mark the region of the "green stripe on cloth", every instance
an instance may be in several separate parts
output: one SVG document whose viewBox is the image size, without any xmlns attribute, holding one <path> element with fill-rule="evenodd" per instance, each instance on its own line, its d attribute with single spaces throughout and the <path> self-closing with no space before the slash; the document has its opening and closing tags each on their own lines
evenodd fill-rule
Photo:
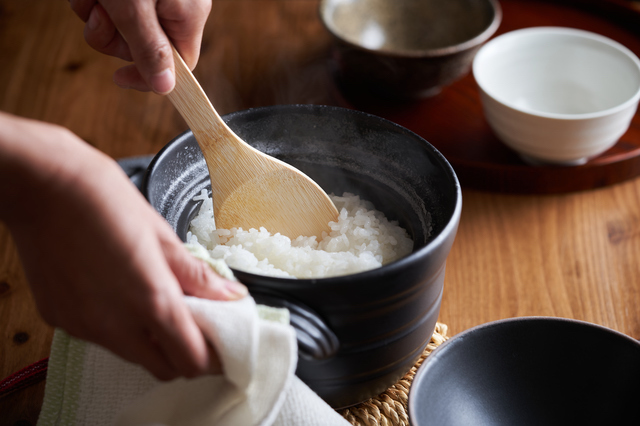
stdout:
<svg viewBox="0 0 640 426">
<path fill-rule="evenodd" d="M 78 406 L 86 346 L 85 342 L 72 337 L 62 330 L 56 329 L 54 334 L 48 368 L 45 390 L 45 396 L 37 425 L 44 426 L 74 425 Z"/>
</svg>

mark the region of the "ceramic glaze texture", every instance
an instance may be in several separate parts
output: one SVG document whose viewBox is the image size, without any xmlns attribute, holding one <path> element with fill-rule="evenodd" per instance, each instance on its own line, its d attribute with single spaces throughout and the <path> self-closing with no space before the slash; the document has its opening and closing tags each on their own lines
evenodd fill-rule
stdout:
<svg viewBox="0 0 640 426">
<path fill-rule="evenodd" d="M 323 0 L 320 7 L 320 15 L 326 27 L 334 36 L 337 41 L 334 58 L 338 80 L 345 91 L 361 90 L 395 98 L 409 98 L 429 96 L 439 92 L 440 88 L 453 82 L 467 74 L 476 51 L 497 29 L 501 20 L 501 9 L 495 0 L 449 0 L 445 2 L 438 0 Z"/>
<path fill-rule="evenodd" d="M 569 28 L 541 27 L 514 31 L 495 38 L 480 49 L 473 63 L 473 72 L 479 87 L 486 119 L 501 140 L 528 160 L 571 165 L 583 163 L 612 147 L 626 131 L 636 111 L 640 94 L 640 61 L 633 53 L 615 41 L 593 33 Z"/>
</svg>

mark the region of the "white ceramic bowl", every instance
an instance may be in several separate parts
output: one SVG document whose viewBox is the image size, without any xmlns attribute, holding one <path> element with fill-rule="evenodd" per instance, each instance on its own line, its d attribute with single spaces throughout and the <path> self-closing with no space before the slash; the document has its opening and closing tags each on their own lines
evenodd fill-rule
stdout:
<svg viewBox="0 0 640 426">
<path fill-rule="evenodd" d="M 516 151 L 526 160 L 533 163 L 550 163 L 568 165 L 578 165 L 604 152 L 615 144 L 626 131 L 636 111 L 640 97 L 640 60 L 626 47 L 604 36 L 576 29 L 555 27 L 533 27 L 506 33 L 491 40 L 480 49 L 473 61 L 473 74 L 479 87 L 486 119 L 500 140 Z"/>
</svg>

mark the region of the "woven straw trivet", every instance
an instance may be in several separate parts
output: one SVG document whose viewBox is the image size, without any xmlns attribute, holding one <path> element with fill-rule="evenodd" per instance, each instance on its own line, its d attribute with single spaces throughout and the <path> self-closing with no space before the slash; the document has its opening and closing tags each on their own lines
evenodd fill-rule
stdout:
<svg viewBox="0 0 640 426">
<path fill-rule="evenodd" d="M 357 405 L 337 411 L 354 426 L 409 426 L 409 420 L 407 408 L 409 389 L 417 370 L 429 354 L 443 342 L 448 339 L 447 335 L 448 327 L 444 324 L 440 323 L 436 323 L 435 330 L 426 348 L 416 363 L 404 377 L 381 394 Z"/>
</svg>

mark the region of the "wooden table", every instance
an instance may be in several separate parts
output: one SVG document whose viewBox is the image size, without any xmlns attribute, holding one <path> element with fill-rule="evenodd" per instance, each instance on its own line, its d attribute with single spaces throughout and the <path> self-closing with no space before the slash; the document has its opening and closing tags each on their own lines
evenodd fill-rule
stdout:
<svg viewBox="0 0 640 426">
<path fill-rule="evenodd" d="M 604 188 L 560 195 L 509 195 L 463 190 L 464 205 L 458 235 L 449 258 L 440 321 L 448 325 L 450 336 L 479 324 L 508 317 L 539 315 L 573 318 L 601 324 L 640 339 L 640 178 Z M 62 125 L 114 158 L 152 154 L 187 127 L 167 99 L 160 96 L 119 89 L 111 81 L 111 74 L 123 62 L 94 52 L 83 42 L 83 25 L 64 1 L 0 0 L 0 110 Z M 250 107 L 277 104 L 304 103 L 350 106 L 336 88 L 327 65 L 331 39 L 317 17 L 317 0 L 216 0 L 207 26 L 201 59 L 195 73 L 218 111 L 223 114 Z M 13 241 L 7 230 L 0 223 L 0 379 L 48 355 L 53 330 L 38 317 Z M 0 425 L 28 425 L 36 422 L 43 395 L 43 382 L 0 399 Z M 438 96 L 455 93 L 455 84 Z"/>
</svg>

